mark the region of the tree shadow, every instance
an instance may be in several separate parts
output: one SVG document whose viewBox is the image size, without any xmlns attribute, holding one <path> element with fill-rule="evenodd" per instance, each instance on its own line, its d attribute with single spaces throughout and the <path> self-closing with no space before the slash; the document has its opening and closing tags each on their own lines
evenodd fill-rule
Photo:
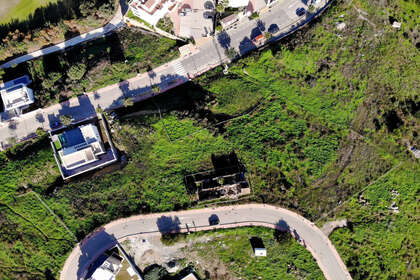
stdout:
<svg viewBox="0 0 420 280">
<path fill-rule="evenodd" d="M 35 119 L 40 123 L 44 123 L 45 121 L 44 117 L 42 113 L 38 113 L 35 115 Z"/>
<path fill-rule="evenodd" d="M 240 42 L 239 47 L 239 52 L 242 57 L 244 55 L 255 48 L 255 44 L 249 39 L 251 38 L 246 37 Z"/>
<path fill-rule="evenodd" d="M 258 26 L 252 29 L 250 34 L 250 38 L 254 39 L 260 35 L 262 35 L 262 33 L 259 27 Z"/>
<path fill-rule="evenodd" d="M 209 220 L 209 225 L 218 225 L 220 222 L 220 218 L 217 216 L 219 215 L 213 214 L 209 217 L 208 222 Z"/>
<path fill-rule="evenodd" d="M 220 45 L 225 49 L 229 49 L 230 47 L 231 39 L 229 35 L 226 31 L 221 31 L 217 36 L 217 40 Z"/>
<path fill-rule="evenodd" d="M 123 46 L 118 34 L 117 33 L 113 33 L 109 35 L 105 38 L 105 40 L 107 45 L 110 46 L 109 57 L 109 59 L 112 65 L 113 64 L 119 62 L 124 62 L 126 58 L 125 57 Z"/>
<path fill-rule="evenodd" d="M 259 30 L 264 31 L 265 31 L 265 23 L 261 20 L 259 20 L 261 19 L 257 20 L 257 26 Z"/>
<path fill-rule="evenodd" d="M 181 222 L 177 216 L 161 216 L 161 217 L 157 219 L 156 223 L 159 231 L 162 235 L 171 233 L 179 233 L 181 229 L 180 226 Z"/>
<path fill-rule="evenodd" d="M 67 29 L 64 34 L 65 41 L 66 41 L 77 36 L 81 34 L 79 30 L 75 27 L 71 27 Z"/>
</svg>

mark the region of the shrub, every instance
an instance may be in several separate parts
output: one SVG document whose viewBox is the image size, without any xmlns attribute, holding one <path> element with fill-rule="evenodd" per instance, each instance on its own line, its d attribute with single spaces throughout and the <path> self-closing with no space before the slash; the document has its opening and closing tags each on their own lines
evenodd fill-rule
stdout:
<svg viewBox="0 0 420 280">
<path fill-rule="evenodd" d="M 160 19 L 157 24 L 157 26 L 158 28 L 163 30 L 167 32 L 172 34 L 173 33 L 173 23 L 169 17 L 165 16 L 165 17 Z"/>
<path fill-rule="evenodd" d="M 82 79 L 86 72 L 86 65 L 82 63 L 77 63 L 79 64 L 72 65 L 69 69 L 67 74 L 70 79 L 74 81 L 78 81 L 78 80 Z"/>
<path fill-rule="evenodd" d="M 72 125 L 71 124 L 73 120 L 71 116 L 67 115 L 61 115 L 60 118 L 61 123 L 66 126 Z"/>
<path fill-rule="evenodd" d="M 228 48 L 230 49 L 225 49 L 225 55 L 231 60 L 233 60 L 238 55 L 237 51 L 233 48 Z"/>
</svg>

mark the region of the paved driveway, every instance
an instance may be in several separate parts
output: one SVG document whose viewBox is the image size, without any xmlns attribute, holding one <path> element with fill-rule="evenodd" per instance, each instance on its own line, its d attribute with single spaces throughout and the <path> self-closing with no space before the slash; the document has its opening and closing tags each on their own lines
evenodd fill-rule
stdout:
<svg viewBox="0 0 420 280">
<path fill-rule="evenodd" d="M 135 216 L 129 218 L 117 220 L 106 225 L 76 246 L 68 258 L 63 268 L 60 276 L 60 280 L 78 280 L 92 261 L 105 250 L 131 236 L 159 235 L 164 232 L 173 231 L 179 232 L 208 230 L 216 228 L 229 228 L 243 226 L 264 226 L 288 231 L 303 245 L 310 251 L 328 280 L 341 280 L 352 279 L 336 250 L 327 237 L 310 221 L 288 210 L 268 205 L 258 204 L 250 204 L 225 207 L 203 209 Z M 209 226 L 209 217 L 213 215 L 217 215 L 221 224 L 214 226 Z"/>
</svg>

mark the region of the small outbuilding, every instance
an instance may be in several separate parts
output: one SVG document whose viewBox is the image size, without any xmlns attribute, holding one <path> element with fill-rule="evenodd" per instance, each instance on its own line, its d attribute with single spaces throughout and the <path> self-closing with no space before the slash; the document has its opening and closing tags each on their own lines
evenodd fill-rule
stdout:
<svg viewBox="0 0 420 280">
<path fill-rule="evenodd" d="M 257 237 L 252 237 L 250 240 L 251 245 L 253 249 L 254 253 L 256 257 L 263 257 L 267 256 L 267 252 L 263 242 L 261 238 Z"/>
</svg>

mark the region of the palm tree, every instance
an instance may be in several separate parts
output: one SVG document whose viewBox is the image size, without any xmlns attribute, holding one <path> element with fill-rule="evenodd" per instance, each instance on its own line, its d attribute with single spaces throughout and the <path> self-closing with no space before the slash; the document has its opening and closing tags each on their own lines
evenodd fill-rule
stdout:
<svg viewBox="0 0 420 280">
<path fill-rule="evenodd" d="M 125 107 L 129 107 L 134 105 L 134 100 L 131 98 L 126 98 L 123 100 L 123 104 Z"/>
<path fill-rule="evenodd" d="M 61 122 L 64 126 L 68 126 L 72 124 L 73 120 L 73 118 L 69 115 L 60 115 L 60 117 L 59 117 Z"/>
</svg>

